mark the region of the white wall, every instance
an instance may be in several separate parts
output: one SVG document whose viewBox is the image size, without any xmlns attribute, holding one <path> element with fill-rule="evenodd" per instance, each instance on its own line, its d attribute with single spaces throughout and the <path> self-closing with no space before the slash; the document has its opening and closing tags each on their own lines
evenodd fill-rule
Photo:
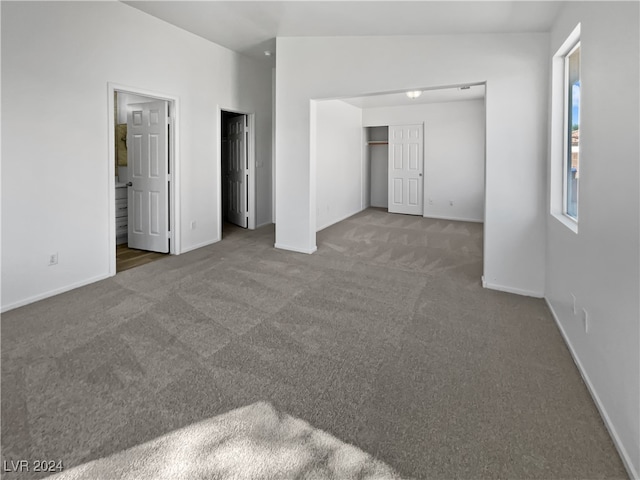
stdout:
<svg viewBox="0 0 640 480">
<path fill-rule="evenodd" d="M 316 226 L 315 165 L 310 156 L 310 99 L 350 97 L 371 93 L 440 86 L 487 82 L 486 107 L 486 189 L 484 278 L 486 286 L 528 294 L 542 296 L 544 288 L 545 231 L 545 178 L 548 48 L 548 34 L 507 34 L 503 35 L 477 35 L 389 37 L 290 37 L 277 39 L 276 80 L 276 206 L 278 222 L 276 232 L 276 246 L 303 252 L 314 252 Z"/>
<path fill-rule="evenodd" d="M 410 124 L 424 124 L 424 217 L 441 218 L 456 220 L 482 222 L 484 218 L 484 178 L 485 118 L 484 99 L 478 100 L 363 109 L 363 122 L 364 126 Z"/>
<path fill-rule="evenodd" d="M 180 108 L 178 165 L 181 190 L 179 238 L 183 251 L 218 240 L 218 212 L 217 105 L 256 113 L 259 173 L 270 179 L 271 135 L 271 69 L 258 66 L 252 61 L 119 2 L 2 2 L 2 283 L 2 306 L 3 310 L 106 277 L 114 253 L 109 247 L 109 181 L 113 182 L 113 159 L 108 158 L 108 82 L 179 97 Z M 270 180 L 258 181 L 259 224 L 270 218 Z M 59 253 L 59 265 L 48 267 L 49 254 Z M 188 228 L 192 220 L 197 220 L 197 230 Z"/>
<path fill-rule="evenodd" d="M 229 98 L 230 105 L 226 105 L 226 100 L 220 100 L 221 107 L 255 114 L 255 138 L 256 160 L 255 180 L 256 196 L 256 227 L 272 223 L 273 191 L 272 158 L 273 132 L 272 113 L 273 109 L 272 86 L 273 75 L 272 68 L 258 65 L 250 58 L 232 53 L 238 62 L 238 68 L 229 72 L 229 79 L 233 86 L 235 82 L 235 94 Z"/>
<path fill-rule="evenodd" d="M 316 118 L 315 146 L 316 164 L 316 192 L 317 224 L 316 229 L 320 230 L 340 221 L 362 210 L 362 190 L 364 186 L 362 180 L 363 163 L 362 110 L 339 100 L 317 101 L 315 106 Z"/>
<path fill-rule="evenodd" d="M 552 30 L 549 58 L 555 53 L 577 24 L 581 22 L 581 106 L 579 211 L 578 234 L 572 231 L 551 214 L 547 215 L 546 297 L 617 444 L 632 478 L 640 478 L 640 251 L 639 204 L 640 148 L 638 143 L 639 121 L 639 42 L 639 6 L 637 2 L 568 2 Z M 582 308 L 589 313 L 588 334 L 583 327 Z M 561 182 L 554 179 L 549 193 L 561 188 Z M 578 314 L 574 315 L 571 294 L 575 295 Z M 558 166 L 551 163 L 550 171 Z"/>
</svg>

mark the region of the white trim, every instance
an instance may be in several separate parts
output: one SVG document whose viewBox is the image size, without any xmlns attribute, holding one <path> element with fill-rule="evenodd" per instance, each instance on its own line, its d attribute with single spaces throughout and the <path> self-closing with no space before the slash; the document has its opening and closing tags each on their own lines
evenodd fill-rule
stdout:
<svg viewBox="0 0 640 480">
<path fill-rule="evenodd" d="M 488 168 L 487 151 L 488 140 L 487 133 L 488 116 L 487 101 L 491 91 L 489 87 L 491 82 L 487 81 L 485 83 L 485 92 L 483 108 L 484 118 L 483 126 L 484 128 L 484 135 L 483 142 L 484 146 L 483 155 L 483 208 L 482 212 L 483 218 L 482 236 L 483 240 L 482 251 L 482 256 L 483 264 L 482 268 L 483 274 L 482 279 L 483 287 L 485 287 L 484 274 L 487 273 L 487 260 L 488 242 L 486 241 L 487 235 L 487 225 L 486 221 L 487 215 L 487 193 L 488 189 L 487 184 L 487 172 Z"/>
<path fill-rule="evenodd" d="M 427 218 L 447 220 L 454 221 L 470 222 L 477 223 L 484 223 L 484 219 L 480 219 L 474 218 L 476 219 L 461 217 L 457 217 L 447 216 L 441 215 L 423 214 L 423 218 Z"/>
<path fill-rule="evenodd" d="M 268 220 L 264 222 L 257 225 L 256 224 L 256 229 L 257 229 L 261 228 L 265 226 L 272 225 L 275 223 L 273 222 L 269 220 Z"/>
<path fill-rule="evenodd" d="M 306 233 L 307 243 L 317 249 L 315 245 L 317 240 L 316 236 L 317 228 L 317 132 L 317 104 L 317 100 L 310 99 L 309 102 L 309 163 L 309 195 L 308 216 L 309 220 L 308 229 Z"/>
<path fill-rule="evenodd" d="M 276 222 L 276 134 L 275 130 L 276 122 L 276 70 L 274 66 L 272 69 L 272 75 L 271 79 L 272 83 L 271 102 L 271 147 L 271 221 L 274 225 Z"/>
<path fill-rule="evenodd" d="M 114 97 L 116 89 L 112 84 L 108 83 L 108 160 L 105 166 L 107 169 L 107 187 L 108 211 L 107 221 L 108 225 L 108 277 L 116 275 L 116 237 L 115 214 L 115 176 L 114 171 L 116 159 L 115 144 L 115 106 Z"/>
<path fill-rule="evenodd" d="M 577 234 L 578 232 L 578 223 L 571 217 L 565 214 L 559 214 L 552 211 L 551 216 L 564 225 L 572 231 Z"/>
<path fill-rule="evenodd" d="M 296 252 L 298 253 L 311 254 L 317 251 L 317 246 L 312 247 L 314 248 L 308 249 L 301 249 L 297 247 L 294 247 L 290 246 L 280 243 L 275 243 L 274 246 L 275 248 L 285 250 Z"/>
<path fill-rule="evenodd" d="M 484 288 L 510 293 L 538 298 L 544 298 L 544 292 L 540 291 L 531 290 L 523 289 L 515 287 L 506 286 L 486 281 L 486 280 L 483 274 L 482 279 L 482 284 L 483 288 Z"/>
<path fill-rule="evenodd" d="M 108 214 L 109 256 L 108 260 L 109 268 L 109 276 L 114 276 L 116 272 L 115 215 L 115 177 L 113 173 L 113 168 L 115 164 L 115 113 L 114 95 L 116 91 L 163 100 L 169 103 L 171 123 L 170 138 L 169 166 L 171 173 L 171 178 L 169 195 L 170 201 L 170 254 L 181 254 L 180 215 L 180 171 L 179 167 L 180 137 L 179 121 L 180 117 L 180 102 L 177 96 L 120 84 L 108 82 L 108 160 L 107 164 L 108 192 Z"/>
<path fill-rule="evenodd" d="M 633 463 L 618 434 L 608 414 L 595 389 L 595 388 L 581 362 L 552 305 L 546 297 L 544 299 L 552 315 L 576 366 L 599 412 L 616 448 L 631 479 L 640 480 L 639 472 L 635 471 Z"/>
<path fill-rule="evenodd" d="M 568 166 L 572 161 L 572 157 L 568 155 L 571 135 L 568 135 L 572 128 L 569 119 L 573 115 L 571 107 L 569 104 L 569 58 L 576 50 L 580 48 L 580 39 L 579 35 L 580 27 L 579 24 L 577 28 L 578 34 L 575 43 L 565 54 L 561 56 L 563 64 L 563 136 L 562 169 L 563 173 L 562 188 L 562 214 L 577 224 L 578 219 L 570 215 L 567 210 L 568 196 L 568 184 L 569 180 L 568 173 Z M 579 201 L 578 194 L 576 191 L 576 205 Z M 569 37 L 574 40 L 575 31 Z M 582 105 L 582 97 L 579 104 Z M 579 112 L 583 109 L 580 107 Z"/>
<path fill-rule="evenodd" d="M 51 297 L 100 281 L 108 278 L 113 275 L 105 274 L 104 274 L 84 280 L 36 295 L 29 297 L 7 305 L 3 305 L 1 311 L 2 313 Z M 115 236 L 114 241 L 115 243 Z"/>
<path fill-rule="evenodd" d="M 365 127 L 361 126 L 360 131 L 360 196 L 361 210 L 367 209 L 367 204 L 370 200 L 370 175 L 369 164 L 370 166 L 369 157 L 369 149 L 366 140 L 366 131 Z M 362 109 L 360 109 L 360 113 L 361 123 L 362 125 Z M 369 172 L 369 176 L 365 174 Z M 366 196 L 367 190 L 369 194 Z"/>
<path fill-rule="evenodd" d="M 255 117 L 255 113 L 246 114 L 247 122 L 247 127 L 249 130 L 247 150 L 248 148 L 248 159 L 249 175 L 247 189 L 248 187 L 248 229 L 252 230 L 256 229 L 257 213 L 256 186 L 257 167 L 256 152 L 256 140 Z"/>
<path fill-rule="evenodd" d="M 220 242 L 220 238 L 216 238 L 218 239 L 210 240 L 206 241 L 198 244 L 187 247 L 185 247 L 182 251 L 182 253 L 186 253 L 201 248 Z"/>
<path fill-rule="evenodd" d="M 549 190 L 548 188 L 550 214 L 576 234 L 578 230 L 577 221 L 566 215 L 566 175 L 567 125 L 568 117 L 565 113 L 567 108 L 566 73 L 565 56 L 573 50 L 580 41 L 581 24 L 579 22 L 560 47 L 552 57 L 551 82 L 550 120 L 549 133 Z"/>
<path fill-rule="evenodd" d="M 316 233 L 331 226 L 355 215 L 367 209 L 369 207 L 365 207 L 352 213 L 349 213 L 319 228 L 318 228 Z"/>
</svg>

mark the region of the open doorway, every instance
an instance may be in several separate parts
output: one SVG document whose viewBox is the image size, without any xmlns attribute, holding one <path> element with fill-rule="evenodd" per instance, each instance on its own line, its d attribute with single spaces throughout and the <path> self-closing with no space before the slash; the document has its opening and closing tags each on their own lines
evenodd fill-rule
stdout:
<svg viewBox="0 0 640 480">
<path fill-rule="evenodd" d="M 413 88 L 411 97 L 402 91 L 355 97 L 311 100 L 310 142 L 311 175 L 316 187 L 315 210 L 316 233 L 369 207 L 382 208 L 391 213 L 409 214 L 442 221 L 477 223 L 482 229 L 485 217 L 486 111 L 484 82 L 467 85 L 425 89 L 417 96 Z M 468 228 L 478 229 L 477 225 Z"/>
<path fill-rule="evenodd" d="M 363 181 L 370 206 L 385 208 L 392 212 L 391 204 L 395 193 L 392 189 L 395 182 L 410 195 L 410 188 L 404 188 L 403 182 L 394 179 L 391 174 L 395 168 L 394 153 L 406 153 L 393 142 L 393 130 L 404 124 L 423 124 L 423 132 L 416 133 L 416 139 L 423 133 L 423 174 L 417 173 L 418 181 L 422 183 L 422 194 L 415 195 L 422 203 L 421 215 L 429 218 L 480 223 L 484 223 L 486 143 L 486 133 L 485 84 L 474 84 L 469 86 L 449 87 L 423 91 L 419 98 L 410 99 L 405 93 L 384 94 L 346 99 L 349 103 L 362 109 L 364 143 L 366 147 L 363 151 Z M 410 149 L 406 158 L 409 162 L 397 162 L 402 166 L 409 164 L 412 157 Z M 420 158 L 420 144 L 413 148 Z"/>
<path fill-rule="evenodd" d="M 113 105 L 113 120 L 110 124 L 113 132 L 113 154 L 110 159 L 114 168 L 113 185 L 113 221 L 109 239 L 114 242 L 113 257 L 110 266 L 113 274 L 151 262 L 171 253 L 176 253 L 176 247 L 173 243 L 175 219 L 175 190 L 174 181 L 175 161 L 174 156 L 175 134 L 173 124 L 176 108 L 174 100 L 140 92 L 113 87 L 112 95 Z"/>
<path fill-rule="evenodd" d="M 220 109 L 220 169 L 221 175 L 220 194 L 221 216 L 221 239 L 229 232 L 255 228 L 255 203 L 254 158 L 255 154 L 253 144 L 253 115 L 245 113 Z"/>
</svg>

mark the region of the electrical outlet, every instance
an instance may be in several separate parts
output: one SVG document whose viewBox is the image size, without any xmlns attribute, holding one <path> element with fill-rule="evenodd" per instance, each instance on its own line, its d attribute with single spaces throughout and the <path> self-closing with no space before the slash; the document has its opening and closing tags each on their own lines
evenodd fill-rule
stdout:
<svg viewBox="0 0 640 480">
<path fill-rule="evenodd" d="M 433 199 L 431 198 L 429 198 L 428 203 L 429 205 L 433 205 L 434 203 Z"/>
<path fill-rule="evenodd" d="M 191 224 L 191 229 L 196 229 L 196 221 L 192 221 Z"/>
<path fill-rule="evenodd" d="M 578 314 L 577 313 L 576 299 L 575 295 L 571 293 L 572 301 L 572 310 L 574 315 Z"/>
<path fill-rule="evenodd" d="M 49 262 L 48 265 L 50 266 L 57 265 L 58 263 L 58 254 L 57 252 L 55 253 L 50 254 L 49 258 Z"/>
<path fill-rule="evenodd" d="M 585 333 L 588 333 L 589 325 L 589 316 L 587 310 L 583 308 L 582 310 L 583 312 L 583 319 L 584 329 Z"/>
</svg>

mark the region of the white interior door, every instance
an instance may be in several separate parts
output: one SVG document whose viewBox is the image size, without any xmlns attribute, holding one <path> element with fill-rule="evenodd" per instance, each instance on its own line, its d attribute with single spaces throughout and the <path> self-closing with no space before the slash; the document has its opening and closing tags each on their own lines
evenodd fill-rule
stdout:
<svg viewBox="0 0 640 480">
<path fill-rule="evenodd" d="M 423 215 L 423 125 L 389 126 L 389 142 L 388 211 L 392 213 Z"/>
<path fill-rule="evenodd" d="M 128 105 L 127 128 L 128 161 L 130 177 L 130 185 L 128 189 L 128 245 L 132 248 L 165 253 L 169 253 L 168 164 L 168 103 L 164 101 Z"/>
<path fill-rule="evenodd" d="M 247 119 L 246 115 L 242 115 L 228 119 L 227 128 L 228 152 L 227 171 L 225 172 L 227 197 L 226 202 L 227 210 L 226 214 L 228 221 L 244 228 L 247 228 L 248 216 L 247 208 L 248 202 L 247 196 L 248 174 L 248 162 L 247 141 L 248 129 L 246 123 Z"/>
</svg>

